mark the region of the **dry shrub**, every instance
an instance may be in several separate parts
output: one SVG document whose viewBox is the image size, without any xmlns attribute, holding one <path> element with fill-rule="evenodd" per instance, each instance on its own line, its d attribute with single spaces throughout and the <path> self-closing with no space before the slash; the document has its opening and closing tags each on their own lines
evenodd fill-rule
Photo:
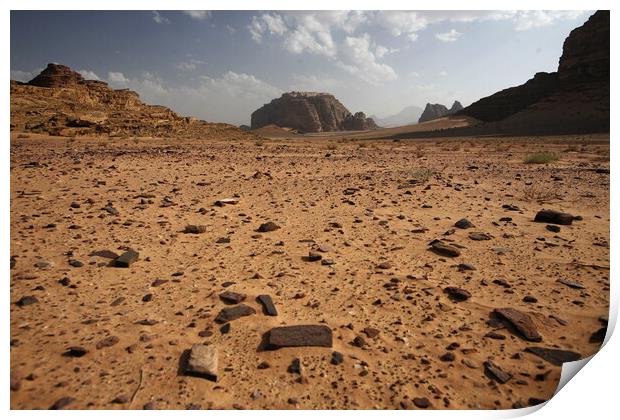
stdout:
<svg viewBox="0 0 620 420">
<path fill-rule="evenodd" d="M 265 142 L 262 140 L 256 140 L 254 143 L 255 146 L 260 147 L 264 146 Z"/>
<path fill-rule="evenodd" d="M 544 185 L 538 184 L 532 184 L 523 188 L 523 200 L 529 202 L 537 202 L 541 204 L 552 201 L 561 199 L 562 197 L 558 192 Z"/>
<path fill-rule="evenodd" d="M 327 145 L 327 150 L 328 150 L 332 151 L 337 150 L 338 147 L 337 144 L 331 143 Z"/>
<path fill-rule="evenodd" d="M 559 156 L 557 153 L 548 151 L 540 151 L 542 152 L 537 152 L 529 154 L 524 158 L 524 163 L 529 164 L 544 164 L 553 162 L 559 160 Z"/>
</svg>

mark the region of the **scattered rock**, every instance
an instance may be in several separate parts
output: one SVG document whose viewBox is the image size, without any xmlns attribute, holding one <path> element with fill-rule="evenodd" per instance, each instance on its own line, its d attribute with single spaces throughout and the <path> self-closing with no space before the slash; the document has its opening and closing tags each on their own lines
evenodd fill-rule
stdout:
<svg viewBox="0 0 620 420">
<path fill-rule="evenodd" d="M 574 281 L 566 279 L 559 279 L 558 282 L 567 286 L 571 288 L 578 289 L 585 289 L 585 286 L 581 283 L 577 281 Z"/>
<path fill-rule="evenodd" d="M 245 300 L 247 296 L 245 294 L 233 292 L 231 291 L 226 291 L 222 293 L 219 296 L 221 300 L 228 304 L 237 304 Z"/>
<path fill-rule="evenodd" d="M 277 316 L 278 314 L 277 310 L 274 305 L 272 299 L 269 295 L 258 295 L 257 297 L 257 301 L 262 304 L 264 313 L 269 316 Z"/>
<path fill-rule="evenodd" d="M 485 361 L 484 364 L 485 374 L 491 379 L 503 384 L 509 381 L 512 377 L 512 375 L 503 371 L 501 368 L 490 361 Z"/>
<path fill-rule="evenodd" d="M 459 220 L 453 225 L 456 227 L 462 229 L 467 229 L 475 227 L 470 221 L 465 218 Z"/>
<path fill-rule="evenodd" d="M 275 223 L 271 221 L 259 225 L 258 232 L 271 232 L 280 229 L 280 226 Z"/>
<path fill-rule="evenodd" d="M 184 233 L 191 234 L 200 234 L 205 233 L 207 229 L 205 225 L 187 225 L 184 230 Z"/>
<path fill-rule="evenodd" d="M 456 257 L 460 255 L 460 250 L 456 247 L 452 245 L 447 244 L 440 240 L 435 240 L 430 243 L 431 250 L 440 255 L 450 257 Z"/>
<path fill-rule="evenodd" d="M 70 346 L 62 355 L 66 357 L 74 357 L 78 358 L 83 356 L 89 352 L 84 348 L 79 346 Z"/>
<path fill-rule="evenodd" d="M 96 347 L 97 349 L 101 349 L 103 348 L 112 346 L 118 343 L 121 340 L 116 336 L 110 336 L 97 342 Z"/>
<path fill-rule="evenodd" d="M 201 377 L 214 381 L 218 381 L 218 351 L 215 345 L 194 344 L 191 348 L 185 368 L 185 373 L 189 375 Z"/>
<path fill-rule="evenodd" d="M 256 312 L 253 308 L 243 304 L 232 307 L 228 307 L 221 310 L 215 318 L 215 322 L 222 324 L 235 320 L 239 318 L 252 315 L 256 313 Z"/>
<path fill-rule="evenodd" d="M 458 287 L 450 286 L 452 287 L 447 287 L 443 289 L 444 291 L 448 296 L 451 300 L 458 302 L 464 301 L 470 298 L 471 298 L 471 293 L 464 289 Z"/>
<path fill-rule="evenodd" d="M 488 234 L 480 232 L 473 232 L 468 235 L 469 239 L 477 241 L 482 241 L 491 240 L 492 238 L 492 236 Z"/>
<path fill-rule="evenodd" d="M 127 268 L 131 266 L 138 258 L 140 254 L 136 251 L 132 250 L 128 250 L 118 257 L 112 262 L 115 267 Z"/>
<path fill-rule="evenodd" d="M 542 338 L 532 320 L 530 316 L 513 308 L 501 308 L 493 310 L 493 313 L 498 315 L 510 323 L 527 341 L 538 342 L 542 341 Z"/>
<path fill-rule="evenodd" d="M 574 215 L 553 210 L 540 210 L 536 215 L 534 221 L 537 222 L 554 224 L 561 225 L 571 225 L 574 219 Z"/>
<path fill-rule="evenodd" d="M 268 333 L 268 346 L 271 348 L 292 347 L 309 346 L 332 347 L 332 332 L 329 327 L 322 325 L 298 325 L 294 326 L 280 327 L 272 328 Z"/>
<path fill-rule="evenodd" d="M 343 363 L 344 359 L 343 354 L 339 352 L 335 351 L 333 353 L 332 351 L 330 363 L 334 365 L 338 365 L 342 363 Z"/>
<path fill-rule="evenodd" d="M 425 397 L 416 397 L 414 398 L 413 399 L 413 403 L 416 407 L 424 409 L 429 407 L 431 406 L 431 402 Z"/>
<path fill-rule="evenodd" d="M 18 306 L 22 307 L 33 304 L 39 302 L 37 298 L 34 296 L 24 296 L 14 303 Z"/>
<path fill-rule="evenodd" d="M 59 399 L 48 409 L 53 410 L 60 410 L 67 406 L 75 401 L 75 398 L 71 397 L 63 397 Z"/>
<path fill-rule="evenodd" d="M 552 348 L 534 347 L 527 347 L 525 351 L 529 352 L 557 366 L 561 366 L 563 363 L 575 361 L 581 359 L 582 355 L 573 351 L 556 349 Z"/>
</svg>

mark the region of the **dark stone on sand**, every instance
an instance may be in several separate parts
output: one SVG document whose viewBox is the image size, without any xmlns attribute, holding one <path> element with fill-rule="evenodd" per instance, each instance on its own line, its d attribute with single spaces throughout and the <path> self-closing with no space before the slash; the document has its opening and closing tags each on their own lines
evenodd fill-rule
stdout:
<svg viewBox="0 0 620 420">
<path fill-rule="evenodd" d="M 85 348 L 78 346 L 70 346 L 62 355 L 66 357 L 78 357 L 76 358 L 82 357 L 88 352 Z"/>
<path fill-rule="evenodd" d="M 491 379 L 503 384 L 509 381 L 512 377 L 512 375 L 503 371 L 501 368 L 490 361 L 485 361 L 484 364 L 485 374 Z"/>
<path fill-rule="evenodd" d="M 17 306 L 22 307 L 33 304 L 39 302 L 37 298 L 34 296 L 23 296 L 16 302 L 15 303 Z"/>
<path fill-rule="evenodd" d="M 470 221 L 464 218 L 456 222 L 454 226 L 458 228 L 463 229 L 473 228 L 474 226 Z"/>
<path fill-rule="evenodd" d="M 575 361 L 581 359 L 582 355 L 576 352 L 551 348 L 535 347 L 527 347 L 525 351 L 529 352 L 557 366 L 561 366 L 563 363 Z"/>
<path fill-rule="evenodd" d="M 435 240 L 430 243 L 431 250 L 440 255 L 450 257 L 456 257 L 460 255 L 460 250 L 454 246 L 447 244 L 439 240 Z"/>
<path fill-rule="evenodd" d="M 221 300 L 228 304 L 237 304 L 245 300 L 247 296 L 245 294 L 233 292 L 231 291 L 226 291 L 222 293 L 219 296 Z"/>
<path fill-rule="evenodd" d="M 205 233 L 206 231 L 206 226 L 202 225 L 187 225 L 184 230 L 184 233 L 191 234 L 198 234 Z"/>
<path fill-rule="evenodd" d="M 257 301 L 262 304 L 264 313 L 269 316 L 277 316 L 278 314 L 277 310 L 274 304 L 273 303 L 272 298 L 268 295 L 260 295 L 258 296 L 257 297 Z"/>
<path fill-rule="evenodd" d="M 252 308 L 243 304 L 239 305 L 222 309 L 215 318 L 215 322 L 222 324 L 235 320 L 239 318 L 255 314 L 257 312 Z"/>
<path fill-rule="evenodd" d="M 274 231 L 281 228 L 280 227 L 280 226 L 275 223 L 271 221 L 259 225 L 258 232 L 269 232 Z"/>
<path fill-rule="evenodd" d="M 563 284 L 571 288 L 578 289 L 585 289 L 585 286 L 579 282 L 566 279 L 559 279 L 558 282 Z"/>
<path fill-rule="evenodd" d="M 338 365 L 342 363 L 344 360 L 343 354 L 339 352 L 335 351 L 333 353 L 332 351 L 330 363 L 334 365 Z"/>
<path fill-rule="evenodd" d="M 538 342 L 542 341 L 542 338 L 532 320 L 530 316 L 513 308 L 498 308 L 492 312 L 510 323 L 527 341 Z"/>
<path fill-rule="evenodd" d="M 60 410 L 67 406 L 75 401 L 75 398 L 71 397 L 63 397 L 59 399 L 48 409 L 53 410 Z"/>
<path fill-rule="evenodd" d="M 101 340 L 96 344 L 96 348 L 99 349 L 112 346 L 116 344 L 120 341 L 118 337 L 116 336 L 110 336 L 106 338 Z"/>
<path fill-rule="evenodd" d="M 133 250 L 128 250 L 114 260 L 113 265 L 116 267 L 127 268 L 135 262 L 139 258 L 139 253 Z"/>
<path fill-rule="evenodd" d="M 278 327 L 272 328 L 268 333 L 268 344 L 270 348 L 293 347 L 307 346 L 332 347 L 332 331 L 328 326 L 322 325 L 295 325 L 297 326 Z"/>
<path fill-rule="evenodd" d="M 467 300 L 471 297 L 471 293 L 464 289 L 457 287 L 447 287 L 443 289 L 445 290 L 444 291 L 448 296 L 451 300 L 458 302 Z"/>
<path fill-rule="evenodd" d="M 574 220 L 574 216 L 570 214 L 557 211 L 553 210 L 547 210 L 543 209 L 536 214 L 534 221 L 537 222 L 548 223 L 562 225 L 571 225 L 573 220 Z"/>
<path fill-rule="evenodd" d="M 425 409 L 431 406 L 431 402 L 427 399 L 429 398 L 423 397 L 420 398 L 418 397 L 414 398 L 413 399 L 413 403 L 416 407 Z"/>
</svg>

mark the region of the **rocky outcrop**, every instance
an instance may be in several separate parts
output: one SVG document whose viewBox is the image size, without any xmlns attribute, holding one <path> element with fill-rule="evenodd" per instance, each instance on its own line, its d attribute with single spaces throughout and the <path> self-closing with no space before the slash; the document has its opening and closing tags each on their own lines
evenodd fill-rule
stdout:
<svg viewBox="0 0 620 420">
<path fill-rule="evenodd" d="M 352 115 L 347 108 L 332 95 L 327 93 L 303 92 L 289 92 L 265 105 L 251 114 L 251 129 L 257 129 L 272 124 L 282 127 L 292 128 L 302 132 L 324 132 L 350 130 L 363 130 L 377 128 L 376 124 L 363 113 Z"/>
<path fill-rule="evenodd" d="M 445 105 L 439 104 L 433 104 L 427 103 L 425 108 L 423 112 L 418 121 L 420 123 L 432 120 L 453 114 L 463 109 L 463 107 L 459 101 L 455 101 L 449 110 Z"/>
<path fill-rule="evenodd" d="M 77 136 L 81 135 L 202 138 L 227 136 L 233 138 L 256 137 L 231 125 L 210 123 L 191 117 L 180 116 L 168 108 L 161 106 L 144 104 L 137 93 L 128 89 L 114 90 L 104 82 L 84 79 L 80 74 L 63 65 L 50 63 L 39 75 L 27 83 L 11 81 L 11 131 L 36 133 L 65 136 Z"/>
<path fill-rule="evenodd" d="M 29 85 L 49 88 L 60 87 L 74 86 L 85 82 L 84 78 L 78 73 L 72 70 L 67 66 L 59 64 L 51 63 L 43 71 L 28 83 Z"/>
<path fill-rule="evenodd" d="M 493 130 L 506 131 L 522 134 L 553 134 L 599 132 L 609 132 L 610 42 L 610 18 L 609 11 L 597 11 L 580 27 L 573 30 L 565 41 L 557 72 L 547 73 L 539 73 L 522 85 L 506 89 L 473 103 L 459 113 L 478 119 L 483 122 L 498 122 L 493 126 Z"/>
</svg>

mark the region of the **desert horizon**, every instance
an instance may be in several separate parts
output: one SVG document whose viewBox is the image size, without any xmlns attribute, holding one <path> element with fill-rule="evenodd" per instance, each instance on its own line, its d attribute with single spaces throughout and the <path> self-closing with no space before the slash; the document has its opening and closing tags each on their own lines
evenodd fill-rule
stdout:
<svg viewBox="0 0 620 420">
<path fill-rule="evenodd" d="M 564 363 L 595 355 L 606 337 L 610 302 L 610 11 L 265 11 L 11 11 L 10 150 L 10 406 L 11 410 L 54 409 L 348 409 L 515 409 L 540 405 L 554 396 Z M 103 21 L 127 35 L 140 26 L 146 35 L 85 45 Z M 49 39 L 32 45 L 38 25 Z M 192 50 L 199 39 L 204 58 Z M 214 64 L 228 48 L 227 62 Z"/>
</svg>

